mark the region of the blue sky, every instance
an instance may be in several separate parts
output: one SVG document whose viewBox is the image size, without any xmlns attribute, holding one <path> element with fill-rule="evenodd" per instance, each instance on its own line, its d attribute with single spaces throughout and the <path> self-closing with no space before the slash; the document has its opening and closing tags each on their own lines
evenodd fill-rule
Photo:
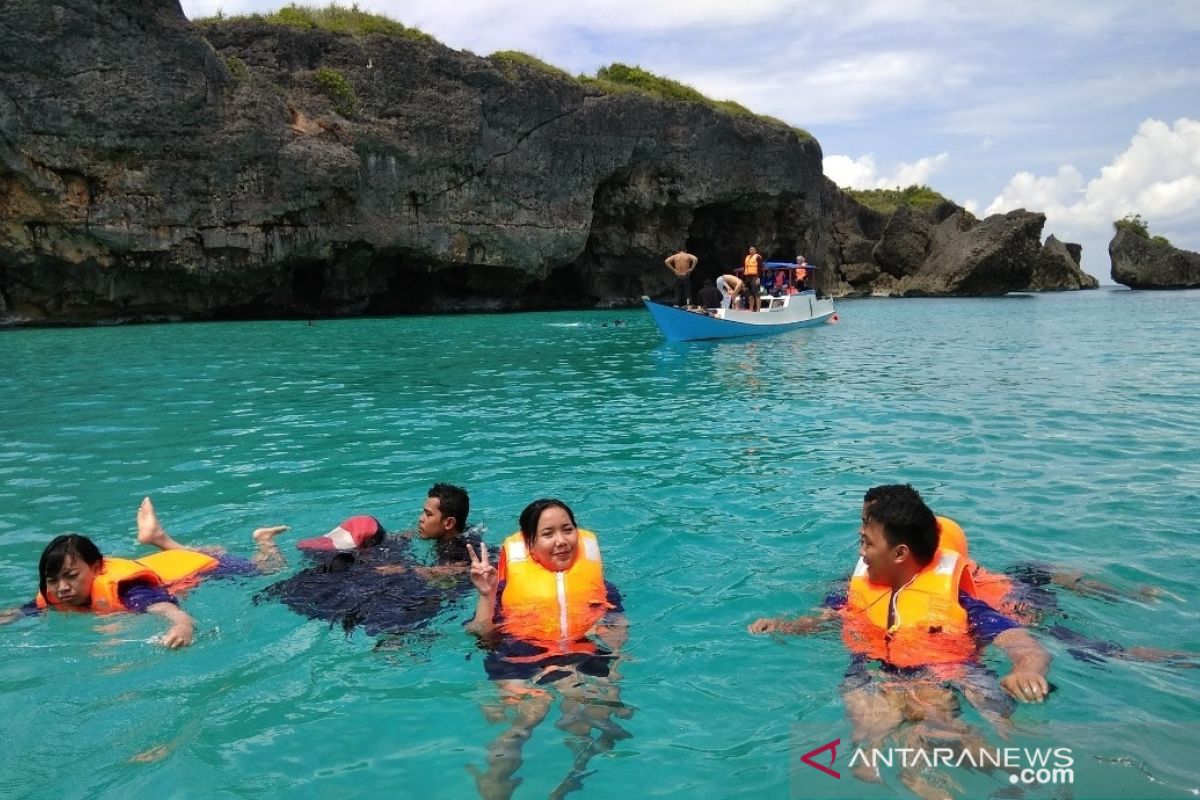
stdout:
<svg viewBox="0 0 1200 800">
<path fill-rule="evenodd" d="M 1083 268 L 1108 283 L 1111 221 L 1133 211 L 1144 215 L 1152 230 L 1188 250 L 1200 247 L 1200 2 L 1169 0 L 1155 3 L 1090 0 L 976 2 L 889 0 L 850 2 L 783 2 L 779 0 L 635 0 L 503 3 L 478 0 L 359 0 L 358 6 L 427 31 L 448 46 L 486 55 L 497 50 L 523 50 L 574 73 L 590 73 L 612 62 L 631 63 L 691 85 L 716 99 L 729 99 L 812 132 L 823 146 L 826 174 L 841 185 L 860 189 L 926 183 L 981 216 L 1022 207 L 1047 213 L 1045 233 L 1083 244 Z M 270 11 L 285 4 L 266 0 L 182 0 L 188 17 Z"/>
</svg>

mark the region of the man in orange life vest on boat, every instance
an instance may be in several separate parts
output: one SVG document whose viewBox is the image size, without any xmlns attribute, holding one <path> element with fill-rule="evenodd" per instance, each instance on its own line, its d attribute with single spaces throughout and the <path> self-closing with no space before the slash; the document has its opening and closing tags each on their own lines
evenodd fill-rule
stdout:
<svg viewBox="0 0 1200 800">
<path fill-rule="evenodd" d="M 744 261 L 742 277 L 747 295 L 748 311 L 759 311 L 761 306 L 761 279 L 764 261 L 754 246 L 750 246 Z"/>
<path fill-rule="evenodd" d="M 998 684 L 1008 696 L 1022 702 L 1044 702 L 1050 688 L 1046 678 L 1050 657 L 1022 627 L 977 599 L 965 557 L 940 545 L 937 520 L 915 491 L 887 493 L 864 505 L 860 535 L 860 558 L 845 595 L 828 598 L 821 616 L 794 619 L 762 618 L 749 625 L 750 633 L 811 633 L 840 616 L 843 640 L 853 656 L 842 690 L 856 741 L 876 745 L 898 730 L 906 719 L 949 723 L 958 708 L 951 689 L 957 689 L 992 720 L 1011 714 L 1011 702 L 980 677 L 979 653 L 991 641 L 1007 652 L 1013 668 Z"/>
</svg>

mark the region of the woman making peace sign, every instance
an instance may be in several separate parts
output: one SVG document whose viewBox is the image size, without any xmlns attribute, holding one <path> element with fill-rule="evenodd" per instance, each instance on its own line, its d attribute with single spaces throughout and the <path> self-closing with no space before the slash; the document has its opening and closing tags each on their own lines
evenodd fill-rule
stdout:
<svg viewBox="0 0 1200 800">
<path fill-rule="evenodd" d="M 472 768 L 481 795 L 488 798 L 509 797 L 520 780 L 511 778 L 521 764 L 520 746 L 550 711 L 552 687 L 561 696 L 563 717 L 558 726 L 572 735 L 576 757 L 573 769 L 559 788 L 564 792 L 576 787 L 592 754 L 612 749 L 615 740 L 630 736 L 610 716 L 629 717 L 632 711 L 620 703 L 614 666 L 628 631 L 619 591 L 603 578 L 599 546 L 594 533 L 577 528 L 572 510 L 557 499 L 540 499 L 527 506 L 519 517 L 521 530 L 503 541 L 497 563 L 492 564 L 485 544 L 470 550 L 472 582 L 478 592 L 476 615 L 467 628 L 492 646 L 484 663 L 489 677 L 497 683 L 503 701 L 516 709 L 512 726 L 489 746 L 489 771 L 482 774 Z M 503 707 L 490 710 L 494 722 L 506 713 Z"/>
</svg>

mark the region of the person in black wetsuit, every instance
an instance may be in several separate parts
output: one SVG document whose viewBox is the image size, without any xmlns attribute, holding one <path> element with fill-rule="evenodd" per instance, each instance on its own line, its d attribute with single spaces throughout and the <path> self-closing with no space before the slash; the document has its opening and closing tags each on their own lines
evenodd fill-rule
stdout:
<svg viewBox="0 0 1200 800">
<path fill-rule="evenodd" d="M 423 564 L 413 552 L 413 534 L 389 535 L 377 518 L 367 516 L 352 517 L 324 536 L 301 541 L 297 545 L 313 554 L 317 563 L 265 589 L 255 600 L 277 599 L 299 614 L 339 625 L 348 633 L 360 626 L 370 636 L 407 634 L 426 626 L 442 609 L 462 595 L 469 586 L 465 576 L 469 566 L 467 542 L 479 543 L 479 531 L 465 527 L 470 498 L 462 488 L 440 483 L 430 489 L 416 529 L 416 538 L 432 541 L 431 558 Z"/>
</svg>

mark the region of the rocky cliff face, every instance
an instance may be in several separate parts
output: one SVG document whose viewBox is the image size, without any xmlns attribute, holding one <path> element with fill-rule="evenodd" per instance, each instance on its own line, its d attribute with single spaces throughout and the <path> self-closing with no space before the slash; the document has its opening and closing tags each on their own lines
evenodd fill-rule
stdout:
<svg viewBox="0 0 1200 800">
<path fill-rule="evenodd" d="M 171 318 L 222 318 L 621 305 L 669 291 L 664 256 L 683 244 L 700 257 L 700 279 L 734 268 L 750 243 L 771 257 L 790 260 L 799 252 L 818 265 L 817 285 L 828 293 L 991 294 L 1026 287 L 1037 255 L 1042 216 L 1024 213 L 976 223 L 953 205 L 928 219 L 912 214 L 883 219 L 853 202 L 823 177 L 818 142 L 780 124 L 727 114 L 702 104 L 667 102 L 636 93 L 607 93 L 548 71 L 454 51 L 434 42 L 376 35 L 359 38 L 245 22 L 194 27 L 174 0 L 9 0 L 0 7 L 0 315 L 9 322 Z M 317 79 L 320 69 L 335 70 L 356 91 L 358 106 L 338 112 Z"/>
<path fill-rule="evenodd" d="M 922 212 L 902 205 L 888 216 L 864 208 L 846 198 L 856 208 L 840 205 L 833 227 L 834 257 L 839 263 L 839 294 L 886 296 L 997 295 L 1016 290 L 1036 291 L 1093 288 L 1099 283 L 1079 267 L 1080 245 L 1061 243 L 1051 235 L 1043 246 L 1040 237 L 1046 220 L 1043 214 L 1020 210 L 979 220 L 949 201 Z"/>
<path fill-rule="evenodd" d="M 1099 283 L 1096 278 L 1082 271 L 1080 264 L 1082 248 L 1079 244 L 1061 242 L 1052 234 L 1047 239 L 1034 263 L 1029 289 L 1033 291 L 1059 291 L 1097 288 Z"/>
<path fill-rule="evenodd" d="M 1119 229 L 1109 244 L 1111 264 L 1111 276 L 1114 281 L 1134 289 L 1177 289 L 1200 288 L 1200 253 L 1181 250 L 1165 243 L 1160 243 L 1126 230 Z"/>
</svg>

